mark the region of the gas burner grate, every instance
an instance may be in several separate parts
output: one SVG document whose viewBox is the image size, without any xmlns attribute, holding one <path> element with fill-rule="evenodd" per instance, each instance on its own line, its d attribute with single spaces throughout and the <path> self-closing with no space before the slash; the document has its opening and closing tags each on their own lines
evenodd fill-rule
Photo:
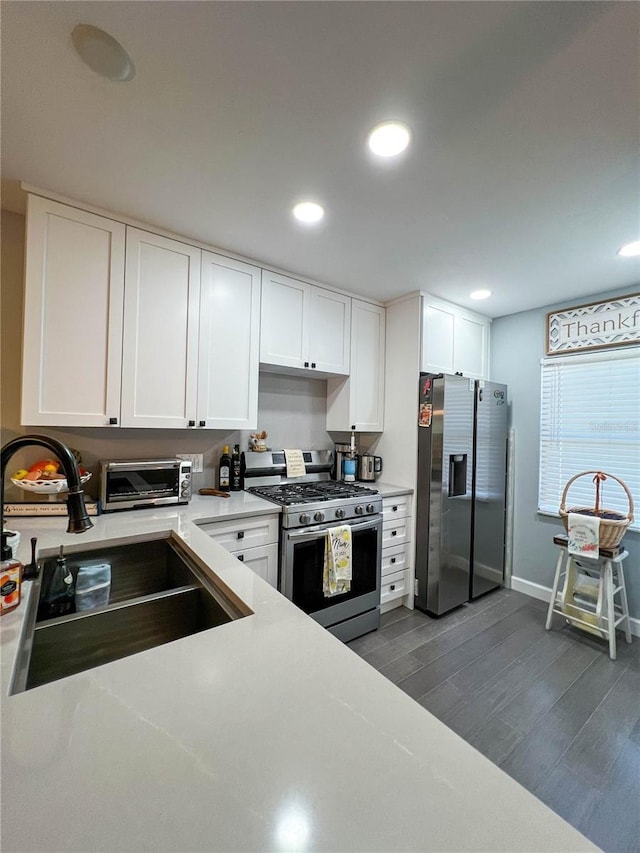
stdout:
<svg viewBox="0 0 640 853">
<path fill-rule="evenodd" d="M 377 494 L 377 490 L 366 487 L 340 481 L 324 481 L 298 484 L 289 483 L 280 485 L 249 487 L 247 491 L 284 506 L 298 505 L 340 499 L 348 499 L 362 497 Z"/>
</svg>

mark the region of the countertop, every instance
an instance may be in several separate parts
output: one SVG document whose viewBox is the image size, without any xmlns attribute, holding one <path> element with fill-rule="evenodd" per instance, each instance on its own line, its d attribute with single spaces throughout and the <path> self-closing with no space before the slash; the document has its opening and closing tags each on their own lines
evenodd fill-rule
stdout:
<svg viewBox="0 0 640 853">
<path fill-rule="evenodd" d="M 8 696 L 12 660 L 27 603 L 2 618 L 2 851 L 239 851 L 296 850 L 348 851 L 453 850 L 594 850 L 586 839 L 217 544 L 193 522 L 277 512 L 277 506 L 242 492 L 228 499 L 196 497 L 189 506 L 98 516 L 93 529 L 78 536 L 64 533 L 67 519 L 11 519 L 11 527 L 22 531 L 20 557 L 28 559 L 28 537 L 37 535 L 42 550 L 148 537 L 174 534 L 210 568 L 213 577 L 246 603 L 254 615 L 23 693 Z"/>
</svg>

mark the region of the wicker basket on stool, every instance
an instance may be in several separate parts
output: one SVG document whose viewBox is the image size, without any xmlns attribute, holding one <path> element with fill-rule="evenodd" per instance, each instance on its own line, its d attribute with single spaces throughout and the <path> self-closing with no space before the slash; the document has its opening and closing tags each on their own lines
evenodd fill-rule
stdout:
<svg viewBox="0 0 640 853">
<path fill-rule="evenodd" d="M 568 481 L 564 488 L 559 513 L 566 531 L 568 532 L 568 513 L 576 513 L 600 518 L 599 535 L 600 539 L 599 544 L 600 548 L 613 548 L 617 547 L 634 518 L 634 503 L 630 491 L 624 482 L 615 476 L 597 471 L 587 471 L 575 475 Z M 566 500 L 569 488 L 577 478 L 594 474 L 594 478 L 596 495 L 594 507 L 571 507 L 566 510 Z M 615 480 L 624 490 L 628 498 L 629 510 L 626 516 L 614 510 L 601 508 L 599 504 L 600 483 L 609 478 Z"/>
</svg>

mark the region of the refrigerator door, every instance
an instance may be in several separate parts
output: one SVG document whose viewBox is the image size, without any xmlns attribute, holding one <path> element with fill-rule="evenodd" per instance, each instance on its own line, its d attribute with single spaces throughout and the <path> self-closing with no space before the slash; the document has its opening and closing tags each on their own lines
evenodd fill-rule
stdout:
<svg viewBox="0 0 640 853">
<path fill-rule="evenodd" d="M 495 383 L 478 381 L 476 391 L 475 475 L 474 480 L 473 563 L 470 592 L 470 597 L 475 598 L 494 588 L 504 584 L 504 571 L 506 500 L 507 414 L 507 386 Z"/>
<path fill-rule="evenodd" d="M 416 576 L 418 582 L 418 593 L 415 597 L 415 606 L 439 616 L 468 600 L 470 584 L 470 555 L 472 520 L 473 425 L 474 409 L 474 381 L 457 376 L 421 374 L 419 394 L 418 478 L 417 487 Z"/>
</svg>

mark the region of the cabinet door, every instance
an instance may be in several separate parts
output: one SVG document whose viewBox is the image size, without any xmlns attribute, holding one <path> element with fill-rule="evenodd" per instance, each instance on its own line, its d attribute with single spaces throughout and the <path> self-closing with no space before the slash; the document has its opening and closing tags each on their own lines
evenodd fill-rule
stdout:
<svg viewBox="0 0 640 853">
<path fill-rule="evenodd" d="M 104 426 L 120 416 L 120 378 L 122 350 L 125 226 L 105 218 L 35 196 L 29 196 L 27 216 L 22 407 L 21 422 L 26 425 L 67 426 Z"/>
<path fill-rule="evenodd" d="M 185 244 L 132 228 L 127 228 L 122 389 L 122 427 L 186 427 L 196 419 L 198 336 L 200 273 L 200 250 Z"/>
<path fill-rule="evenodd" d="M 201 427 L 220 429 L 255 429 L 257 424 L 260 303 L 260 270 L 248 264 L 203 251 L 200 302 L 200 332 L 199 343 L 197 424 Z"/>
<path fill-rule="evenodd" d="M 423 298 L 422 333 L 422 349 L 421 370 L 427 372 L 460 373 L 471 378 L 487 378 L 490 319 L 457 306 L 434 298 L 424 293 Z"/>
<path fill-rule="evenodd" d="M 308 351 L 307 329 L 305 323 L 306 306 L 308 298 L 308 285 L 291 278 L 262 270 L 262 292 L 260 346 L 260 362 L 271 365 L 293 368 L 303 368 Z"/>
<path fill-rule="evenodd" d="M 278 544 L 274 544 L 252 548 L 238 552 L 234 555 L 253 571 L 273 587 L 277 589 L 278 575 Z"/>
<path fill-rule="evenodd" d="M 454 339 L 455 311 L 454 306 L 449 307 L 444 304 L 439 304 L 425 299 L 423 305 L 422 358 L 421 370 L 425 372 L 441 372 L 451 374 L 455 372 L 454 361 Z"/>
<path fill-rule="evenodd" d="M 455 370 L 460 372 L 464 375 L 473 378 L 487 378 L 488 372 L 488 350 L 489 322 L 487 318 L 476 319 L 470 316 L 461 315 L 456 318 L 454 333 L 454 356 Z"/>
<path fill-rule="evenodd" d="M 364 432 L 382 432 L 384 425 L 385 316 L 384 307 L 352 299 L 351 342 L 350 375 L 347 379 L 329 379 L 327 385 L 327 429 L 344 431 L 352 428 Z"/>
<path fill-rule="evenodd" d="M 312 368 L 324 373 L 349 375 L 350 347 L 351 298 L 319 287 L 311 286 L 307 306 L 307 315 L 305 319 L 308 330 L 309 347 L 307 357 Z"/>
</svg>

